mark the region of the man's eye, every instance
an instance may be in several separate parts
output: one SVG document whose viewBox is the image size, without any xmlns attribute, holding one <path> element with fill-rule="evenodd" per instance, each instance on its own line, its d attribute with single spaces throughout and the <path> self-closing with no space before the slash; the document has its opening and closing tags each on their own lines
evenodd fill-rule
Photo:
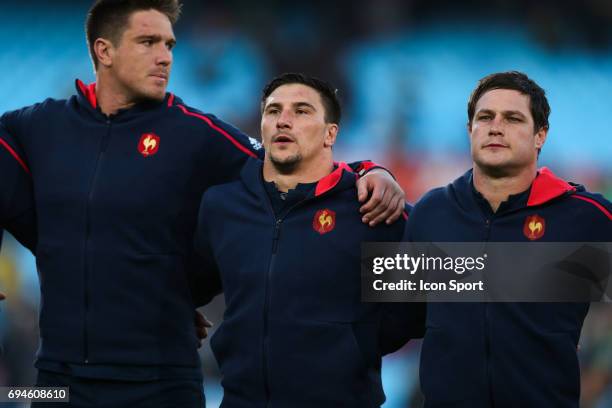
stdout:
<svg viewBox="0 0 612 408">
<path fill-rule="evenodd" d="M 296 113 L 301 114 L 307 114 L 308 112 L 307 110 L 299 109 L 296 112 Z"/>
<path fill-rule="evenodd" d="M 489 115 L 481 115 L 477 118 L 480 120 L 490 120 L 491 118 L 491 116 Z"/>
<path fill-rule="evenodd" d="M 141 43 L 147 46 L 151 46 L 153 44 L 152 40 L 143 40 Z"/>
<path fill-rule="evenodd" d="M 521 122 L 521 119 L 517 117 L 510 117 L 509 116 L 508 121 L 512 123 L 516 123 Z"/>
</svg>

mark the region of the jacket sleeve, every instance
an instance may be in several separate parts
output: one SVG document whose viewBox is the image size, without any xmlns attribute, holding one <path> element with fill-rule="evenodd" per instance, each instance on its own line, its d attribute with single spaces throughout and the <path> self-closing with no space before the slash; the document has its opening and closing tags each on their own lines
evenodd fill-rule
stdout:
<svg viewBox="0 0 612 408">
<path fill-rule="evenodd" d="M 359 161 L 348 163 L 348 166 L 356 173 L 359 178 L 367 174 L 371 171 L 375 169 L 382 169 L 386 171 L 395 179 L 394 175 L 386 168 L 374 162 L 367 160 L 362 160 L 364 161 Z"/>
<path fill-rule="evenodd" d="M 30 172 L 23 153 L 14 139 L 6 130 L 5 126 L 0 122 L 0 226 L 8 231 L 22 244 L 31 250 L 35 250 L 37 238 L 36 222 L 33 189 Z"/>
<path fill-rule="evenodd" d="M 194 240 L 195 252 L 190 270 L 194 271 L 191 281 L 192 294 L 196 307 L 202 306 L 210 302 L 212 299 L 223 291 L 220 273 L 213 253 L 207 214 L 209 214 L 207 209 L 208 203 L 206 199 L 207 194 L 205 193 L 201 203 Z"/>
<path fill-rule="evenodd" d="M 612 203 L 605 198 L 602 194 L 583 191 L 572 195 L 573 201 L 574 218 L 581 220 L 582 223 L 588 223 L 588 227 L 589 235 L 585 241 L 596 242 L 612 242 Z"/>
<path fill-rule="evenodd" d="M 14 138 L 14 142 L 18 144 L 22 142 L 22 138 L 26 136 L 32 117 L 33 111 L 37 108 L 38 104 L 16 110 L 5 112 L 0 118 L 0 124 L 2 132 L 4 133 L 8 132 Z"/>
<path fill-rule="evenodd" d="M 223 184 L 237 179 L 243 166 L 250 156 L 256 158 L 263 160 L 264 156 L 264 149 L 260 142 L 253 138 L 248 136 L 236 128 L 224 122 L 212 115 L 204 115 L 207 126 L 207 130 L 209 138 L 207 157 L 210 157 L 210 162 L 203 164 L 209 167 L 208 172 L 211 181 L 211 185 Z"/>
<path fill-rule="evenodd" d="M 405 303 L 384 303 L 382 306 L 382 316 L 380 332 L 380 340 L 381 354 L 384 355 L 395 352 L 404 346 L 409 340 L 423 337 L 425 332 L 426 303 L 407 302 Z"/>
</svg>

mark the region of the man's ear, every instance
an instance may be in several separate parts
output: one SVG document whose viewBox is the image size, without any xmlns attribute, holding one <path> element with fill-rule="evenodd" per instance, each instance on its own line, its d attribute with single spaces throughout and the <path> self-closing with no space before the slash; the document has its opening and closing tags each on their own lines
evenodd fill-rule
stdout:
<svg viewBox="0 0 612 408">
<path fill-rule="evenodd" d="M 535 143 L 535 147 L 537 150 L 541 150 L 546 141 L 548 130 L 548 129 L 543 127 L 535 134 L 534 143 Z"/>
<path fill-rule="evenodd" d="M 324 141 L 324 147 L 330 147 L 334 145 L 336 140 L 337 135 L 339 128 L 337 124 L 329 124 L 328 126 L 327 124 L 327 129 Z"/>
<path fill-rule="evenodd" d="M 101 38 L 95 40 L 93 49 L 99 65 L 102 65 L 106 67 L 111 67 L 114 53 L 114 47 L 111 41 Z"/>
</svg>

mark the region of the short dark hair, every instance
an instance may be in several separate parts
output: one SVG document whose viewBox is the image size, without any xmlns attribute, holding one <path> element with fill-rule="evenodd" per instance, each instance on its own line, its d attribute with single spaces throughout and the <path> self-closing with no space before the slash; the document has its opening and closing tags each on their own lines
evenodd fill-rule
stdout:
<svg viewBox="0 0 612 408">
<path fill-rule="evenodd" d="M 477 102 L 486 92 L 496 89 L 504 89 L 515 90 L 530 97 L 530 109 L 534 122 L 534 132 L 538 132 L 542 128 L 549 129 L 549 123 L 550 107 L 544 91 L 539 85 L 522 72 L 514 71 L 507 72 L 495 73 L 482 78 L 472 93 L 468 102 L 467 110 L 468 114 L 468 124 L 471 126 L 475 111 Z"/>
<path fill-rule="evenodd" d="M 149 10 L 153 9 L 167 16 L 173 25 L 178 21 L 182 5 L 179 0 L 96 0 L 90 9 L 87 16 L 85 26 L 87 42 L 90 54 L 96 68 L 98 64 L 94 49 L 94 44 L 97 38 L 105 38 L 110 40 L 114 45 L 118 44 L 128 24 L 130 16 L 136 11 Z"/>
<path fill-rule="evenodd" d="M 262 94 L 261 107 L 262 113 L 264 108 L 266 99 L 280 86 L 291 84 L 302 84 L 312 88 L 317 91 L 321 98 L 323 106 L 325 110 L 324 114 L 326 123 L 332 123 L 339 124 L 341 117 L 341 107 L 338 95 L 338 90 L 329 83 L 320 79 L 300 73 L 283 73 L 270 81 L 264 88 Z"/>
</svg>

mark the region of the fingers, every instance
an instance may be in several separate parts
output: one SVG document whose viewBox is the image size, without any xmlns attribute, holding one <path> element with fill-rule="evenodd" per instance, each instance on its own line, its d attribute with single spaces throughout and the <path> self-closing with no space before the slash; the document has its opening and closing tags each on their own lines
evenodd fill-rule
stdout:
<svg viewBox="0 0 612 408">
<path fill-rule="evenodd" d="M 368 201 L 360 207 L 360 211 L 364 216 L 370 212 L 378 206 L 382 202 L 386 187 L 385 183 L 383 183 L 381 179 L 372 174 L 373 175 L 369 174 L 359 179 L 358 183 L 362 183 L 361 184 L 367 193 L 365 194 L 370 196 Z M 373 217 L 367 217 L 371 219 Z"/>
<path fill-rule="evenodd" d="M 202 313 L 196 310 L 195 317 L 194 316 L 195 322 L 196 336 L 197 336 L 199 343 L 198 349 L 202 346 L 202 340 L 206 339 L 208 335 L 208 328 L 212 327 L 213 323 L 206 318 Z"/>
<path fill-rule="evenodd" d="M 371 202 L 375 203 L 370 211 L 365 213 L 362 219 L 363 221 L 368 223 L 368 225 L 373 226 L 385 219 L 380 217 L 385 214 L 393 197 L 393 196 L 389 190 L 386 189 L 382 191 L 380 199 L 375 190 L 370 199 L 366 205 Z"/>
<path fill-rule="evenodd" d="M 212 327 L 213 323 L 209 320 L 208 320 L 204 314 L 198 311 L 196 311 L 196 326 L 200 326 L 209 328 Z"/>
<path fill-rule="evenodd" d="M 368 180 L 366 176 L 363 177 L 357 180 L 356 184 L 358 192 L 358 201 L 361 203 L 365 202 L 368 196 Z"/>
<path fill-rule="evenodd" d="M 365 204 L 361 206 L 360 211 L 363 214 L 362 221 L 370 226 L 374 226 L 382 222 L 390 224 L 396 221 L 402 214 L 404 210 L 405 200 L 405 194 L 397 182 L 386 172 L 371 173 L 363 177 L 359 180 L 361 183 L 358 188 L 359 193 L 363 190 L 372 192 L 369 199 Z"/>
<path fill-rule="evenodd" d="M 405 206 L 406 204 L 404 195 L 402 190 L 401 194 L 398 194 L 392 201 L 389 207 L 388 211 L 390 212 L 386 218 L 386 224 L 390 225 L 396 221 L 401 217 L 405 210 Z"/>
<path fill-rule="evenodd" d="M 397 194 L 392 197 L 388 206 L 386 210 L 384 211 L 370 222 L 371 226 L 384 222 L 387 224 L 391 224 L 397 220 L 401 216 L 404 209 L 405 204 L 404 199 L 402 195 Z"/>
<path fill-rule="evenodd" d="M 390 224 L 394 223 L 402 217 L 406 220 L 408 219 L 408 214 L 407 216 L 406 208 L 407 202 L 404 195 L 400 196 L 402 197 L 399 197 L 396 209 L 393 215 L 387 219 L 387 223 Z"/>
</svg>

